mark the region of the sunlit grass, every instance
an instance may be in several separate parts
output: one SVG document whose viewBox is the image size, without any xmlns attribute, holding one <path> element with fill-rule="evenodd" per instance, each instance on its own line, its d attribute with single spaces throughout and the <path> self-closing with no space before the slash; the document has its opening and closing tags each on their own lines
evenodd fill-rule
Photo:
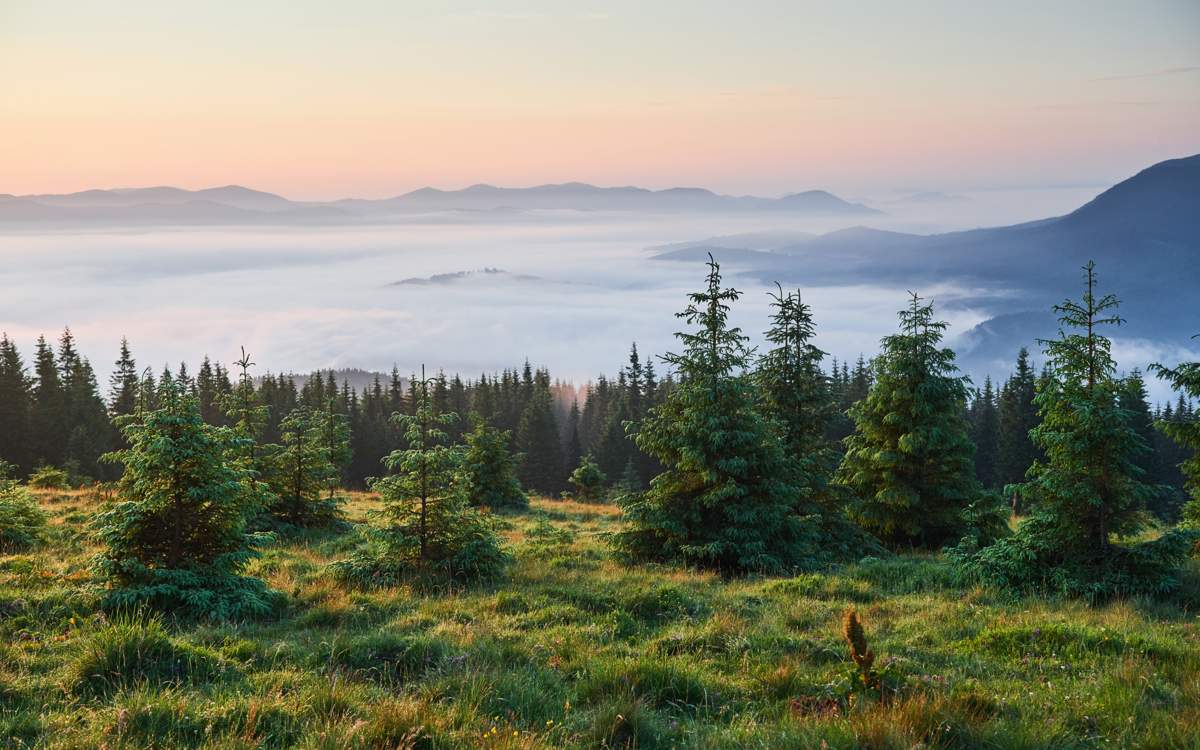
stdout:
<svg viewBox="0 0 1200 750">
<path fill-rule="evenodd" d="M 609 552 L 604 536 L 620 528 L 614 506 L 535 500 L 527 511 L 498 516 L 515 557 L 506 582 L 438 593 L 403 586 L 370 591 L 347 588 L 327 573 L 326 564 L 346 554 L 354 534 L 317 533 L 278 542 L 251 569 L 289 597 L 289 609 L 276 620 L 235 624 L 144 623 L 101 616 L 87 563 L 96 548 L 85 527 L 100 501 L 87 490 L 37 493 L 51 520 L 50 540 L 37 549 L 0 557 L 0 747 L 89 748 L 197 747 L 212 748 L 640 748 L 1196 747 L 1200 731 L 1200 637 L 1196 612 L 1200 574 L 1193 568 L 1184 594 L 1170 602 L 1123 601 L 1092 609 L 1078 602 L 1025 598 L 967 584 L 936 554 L 866 561 L 827 575 L 726 580 L 709 573 L 671 567 L 626 566 Z M 884 702 L 845 700 L 848 657 L 840 633 L 841 615 L 852 604 L 861 614 L 872 649 L 900 676 L 901 688 Z M 347 509 L 351 520 L 364 523 L 377 498 L 352 492 Z"/>
</svg>

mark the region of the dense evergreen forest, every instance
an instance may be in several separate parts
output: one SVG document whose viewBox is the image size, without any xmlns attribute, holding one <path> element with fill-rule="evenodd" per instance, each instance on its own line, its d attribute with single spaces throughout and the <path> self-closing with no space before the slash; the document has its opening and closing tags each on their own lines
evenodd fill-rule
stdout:
<svg viewBox="0 0 1200 750">
<path fill-rule="evenodd" d="M 158 406 L 157 393 L 166 381 L 177 384 L 196 396 L 204 422 L 217 426 L 234 424 L 232 399 L 241 376 L 205 356 L 193 373 L 186 363 L 157 372 L 139 369 L 128 342 L 122 339 L 107 388 L 101 387 L 88 360 L 80 355 L 70 329 L 62 332 L 56 347 L 40 336 L 28 364 L 15 342 L 0 334 L 0 457 L 22 478 L 45 466 L 63 469 L 74 486 L 117 479 L 120 465 L 101 463 L 100 456 L 123 445 L 113 419 Z M 450 429 L 450 437 L 458 443 L 470 426 L 465 416 L 473 413 L 509 435 L 510 449 L 520 455 L 519 476 L 526 488 L 551 496 L 568 489 L 570 476 L 589 453 L 609 485 L 641 490 L 660 470 L 662 466 L 627 437 L 624 423 L 642 421 L 676 384 L 672 373 L 659 377 L 651 357 L 642 357 L 635 344 L 614 378 L 601 375 L 581 388 L 553 378 L 548 370 L 525 365 L 472 379 L 438 373 L 432 379 L 430 392 L 434 413 L 455 413 L 464 418 Z M 331 371 L 316 371 L 304 377 L 266 374 L 252 380 L 254 405 L 264 409 L 258 441 L 279 444 L 287 418 L 300 408 L 342 414 L 349 429 L 349 455 L 339 468 L 343 486 L 360 489 L 383 472 L 382 458 L 406 443 L 391 415 L 415 413 L 410 380 L 394 368 L 387 378 L 376 374 L 369 388 L 355 389 Z M 968 391 L 965 411 L 977 480 L 986 488 L 998 489 L 1021 482 L 1039 453 L 1028 436 L 1038 420 L 1034 399 L 1040 374 L 1027 349 L 1017 353 L 1012 373 L 997 385 L 990 377 Z M 1135 369 L 1122 378 L 1120 398 L 1135 430 L 1150 449 L 1138 460 L 1145 482 L 1156 487 L 1148 506 L 1162 521 L 1175 521 L 1186 498 L 1180 465 L 1192 452 L 1155 427 L 1155 423 L 1190 423 L 1200 418 L 1195 405 L 1181 393 L 1173 403 L 1149 404 L 1143 374 Z M 873 363 L 861 355 L 854 364 L 834 359 L 821 374 L 821 387 L 831 409 L 823 437 L 835 451 L 853 431 L 850 409 L 867 396 L 875 380 Z"/>
</svg>

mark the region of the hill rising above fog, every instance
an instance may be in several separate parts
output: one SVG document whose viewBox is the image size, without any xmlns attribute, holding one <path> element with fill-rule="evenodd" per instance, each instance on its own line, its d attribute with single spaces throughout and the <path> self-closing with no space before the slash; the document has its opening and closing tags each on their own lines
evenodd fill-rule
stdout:
<svg viewBox="0 0 1200 750">
<path fill-rule="evenodd" d="M 1010 358 L 1020 344 L 1032 346 L 1034 338 L 1052 335 L 1056 328 L 1050 305 L 1079 294 L 1080 267 L 1089 260 L 1097 261 L 1103 291 L 1115 292 L 1123 301 L 1121 312 L 1128 322 L 1119 335 L 1184 344 L 1200 330 L 1200 164 L 1200 154 L 1158 163 L 1123 181 L 1067 215 L 1017 225 L 931 235 L 915 235 L 858 227 L 781 244 L 773 233 L 752 233 L 680 243 L 658 249 L 655 259 L 697 262 L 711 254 L 742 272 L 765 281 L 814 286 L 869 284 L 914 288 L 952 285 L 963 291 L 950 297 L 956 303 L 988 311 L 994 316 L 963 338 L 982 355 Z"/>
</svg>

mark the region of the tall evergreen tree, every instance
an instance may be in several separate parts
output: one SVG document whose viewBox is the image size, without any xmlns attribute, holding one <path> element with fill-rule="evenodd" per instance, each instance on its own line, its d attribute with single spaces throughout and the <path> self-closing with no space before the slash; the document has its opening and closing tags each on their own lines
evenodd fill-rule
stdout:
<svg viewBox="0 0 1200 750">
<path fill-rule="evenodd" d="M 998 461 L 1000 432 L 999 413 L 996 395 L 990 376 L 986 376 L 983 390 L 978 390 L 974 393 L 968 414 L 970 429 L 970 437 L 976 448 L 974 457 L 976 476 L 982 486 L 991 489 L 999 488 L 999 474 Z"/>
<path fill-rule="evenodd" d="M 1121 325 L 1116 296 L 1097 294 L 1094 262 L 1085 266 L 1084 296 L 1055 306 L 1061 324 L 1058 338 L 1042 341 L 1050 369 L 1048 377 L 1039 384 L 1036 400 L 1041 421 L 1032 434 L 1033 441 L 1046 455 L 1029 469 L 1029 481 L 1018 489 L 1033 511 L 1014 535 L 980 552 L 976 561 L 984 572 L 1001 583 L 1015 587 L 1042 586 L 1095 599 L 1116 595 L 1164 591 L 1178 585 L 1176 572 L 1188 545 L 1186 537 L 1171 532 L 1152 542 L 1133 545 L 1118 543 L 1118 539 L 1139 533 L 1146 523 L 1143 509 L 1152 489 L 1141 481 L 1142 472 L 1136 463 L 1147 447 L 1131 423 L 1131 413 L 1122 407 L 1109 340 L 1099 332 L 1103 325 Z"/>
<path fill-rule="evenodd" d="M 33 391 L 33 402 L 31 411 L 30 444 L 34 463 L 62 466 L 66 456 L 66 445 L 68 437 L 67 410 L 65 394 L 54 352 L 43 336 L 38 336 L 36 348 L 34 370 L 36 380 Z"/>
<path fill-rule="evenodd" d="M 1157 423 L 1158 428 L 1178 444 L 1191 451 L 1191 456 L 1183 459 L 1180 466 L 1186 479 L 1186 487 L 1192 498 L 1183 510 L 1184 522 L 1192 528 L 1200 529 L 1200 420 L 1185 408 L 1176 411 L 1185 411 L 1182 416 L 1176 415 L 1176 419 L 1164 419 Z M 1181 403 L 1186 404 L 1182 397 L 1200 398 L 1200 362 L 1185 362 L 1173 368 L 1166 367 L 1159 363 L 1152 365 L 1150 369 L 1180 392 Z"/>
<path fill-rule="evenodd" d="M 751 354 L 744 334 L 728 324 L 729 305 L 740 297 L 738 290 L 722 287 L 719 265 L 710 256 L 706 290 L 691 294 L 689 306 L 677 316 L 693 329 L 675 334 L 683 346 L 683 352 L 664 356 L 682 378 L 661 405 L 652 410 L 645 420 L 629 427 L 638 447 L 661 461 L 665 468 L 643 493 L 626 495 L 622 503 L 628 528 L 616 537 L 622 549 L 637 558 L 674 560 L 730 571 L 779 571 L 802 562 L 812 550 L 802 543 L 804 530 L 795 513 L 800 489 L 789 482 L 783 447 L 769 420 L 760 413 L 750 378 L 744 374 Z"/>
<path fill-rule="evenodd" d="M 859 499 L 853 514 L 863 527 L 892 545 L 917 545 L 933 548 L 960 538 L 967 529 L 966 512 L 982 496 L 974 468 L 974 447 L 969 440 L 964 415 L 968 379 L 957 374 L 953 350 L 940 346 L 947 323 L 933 319 L 933 306 L 913 293 L 909 307 L 899 312 L 900 332 L 883 339 L 883 351 L 874 364 L 875 382 L 868 395 L 849 410 L 856 430 L 846 441 L 846 454 L 839 469 L 839 480 L 857 493 Z"/>
<path fill-rule="evenodd" d="M 806 500 L 829 500 L 827 486 L 836 463 L 836 455 L 826 439 L 825 434 L 836 409 L 820 364 L 826 353 L 811 343 L 815 330 L 810 307 L 802 301 L 798 291 L 785 293 L 780 285 L 777 293 L 772 293 L 772 324 L 765 337 L 773 346 L 758 362 L 755 378 L 765 411 L 779 422 L 786 453 L 795 472 L 794 480 L 803 489 Z"/>
<path fill-rule="evenodd" d="M 30 450 L 30 422 L 33 404 L 31 385 L 25 365 L 15 344 L 4 333 L 0 335 L 0 460 L 13 464 L 22 475 L 33 469 L 34 457 Z"/>
<path fill-rule="evenodd" d="M 100 457 L 113 448 L 117 437 L 107 411 L 106 403 L 100 395 L 96 375 L 87 359 L 75 358 L 70 379 L 66 381 L 68 410 L 67 417 L 69 429 L 65 465 L 73 470 L 79 478 L 115 478 L 115 472 L 109 467 L 100 465 Z"/>
<path fill-rule="evenodd" d="M 1015 371 L 1001 389 L 998 408 L 999 436 L 997 460 L 997 482 L 1001 487 L 1023 482 L 1030 467 L 1041 454 L 1030 438 L 1030 431 L 1038 424 L 1037 407 L 1034 402 L 1038 378 L 1029 362 L 1028 350 L 1022 347 L 1018 354 Z M 1010 494 L 1015 502 L 1016 495 Z"/>
<path fill-rule="evenodd" d="M 110 416 L 115 417 L 132 414 L 137 409 L 138 393 L 140 383 L 139 374 L 127 340 L 122 336 L 119 356 L 114 365 L 114 369 L 110 379 L 108 409 Z"/>
<path fill-rule="evenodd" d="M 555 496 L 563 490 L 566 476 L 562 458 L 562 449 L 550 391 L 547 385 L 535 384 L 530 381 L 529 401 L 522 414 L 517 433 L 517 446 L 523 457 L 520 465 L 519 474 L 522 485 L 536 492 L 549 496 Z"/>
<path fill-rule="evenodd" d="M 567 439 L 564 448 L 564 468 L 572 471 L 579 466 L 583 456 L 581 433 L 581 412 L 579 408 L 578 400 L 573 400 L 568 416 L 566 429 Z"/>
</svg>

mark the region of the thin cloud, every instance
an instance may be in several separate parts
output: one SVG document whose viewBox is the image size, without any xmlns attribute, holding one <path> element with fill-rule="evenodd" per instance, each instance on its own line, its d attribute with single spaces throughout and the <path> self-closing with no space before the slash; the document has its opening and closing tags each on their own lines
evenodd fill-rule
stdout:
<svg viewBox="0 0 1200 750">
<path fill-rule="evenodd" d="M 1188 66 L 1167 68 L 1156 71 L 1102 77 L 1091 79 L 1094 82 L 1105 82 L 1148 78 L 1168 76 L 1200 72 L 1200 65 L 1196 66 Z"/>
</svg>

